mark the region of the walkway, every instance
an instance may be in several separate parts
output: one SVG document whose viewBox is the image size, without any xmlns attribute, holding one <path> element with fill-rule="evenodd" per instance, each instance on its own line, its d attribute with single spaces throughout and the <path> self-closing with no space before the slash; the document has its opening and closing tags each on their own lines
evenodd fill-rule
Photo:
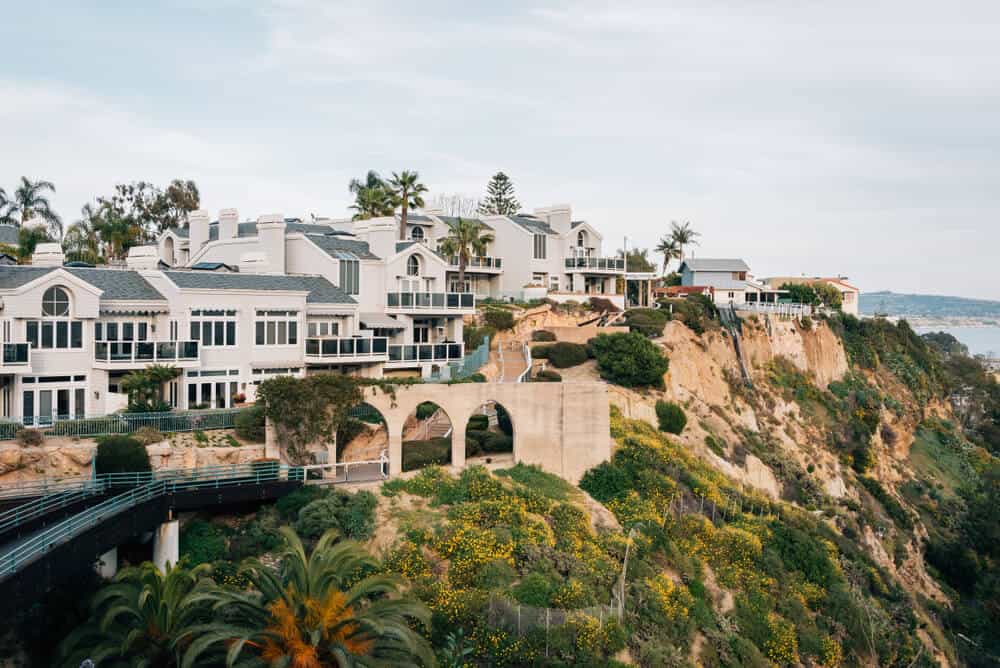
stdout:
<svg viewBox="0 0 1000 668">
<path fill-rule="evenodd" d="M 498 341 L 498 350 L 500 354 L 502 375 L 500 381 L 513 383 L 522 382 L 528 366 L 528 361 L 525 354 L 525 342 L 515 339 L 505 341 Z"/>
</svg>

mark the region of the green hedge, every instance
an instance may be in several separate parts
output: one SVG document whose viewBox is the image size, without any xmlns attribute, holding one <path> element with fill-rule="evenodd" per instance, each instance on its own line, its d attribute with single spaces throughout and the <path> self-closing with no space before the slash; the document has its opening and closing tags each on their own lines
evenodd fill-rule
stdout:
<svg viewBox="0 0 1000 668">
<path fill-rule="evenodd" d="M 129 436 L 112 435 L 98 439 L 98 445 L 94 463 L 97 474 L 144 472 L 151 470 L 151 463 L 145 447 L 136 439 Z"/>
<path fill-rule="evenodd" d="M 547 358 L 553 366 L 561 369 L 573 367 L 586 362 L 589 357 L 586 345 L 567 342 L 558 342 L 548 347 L 547 354 Z"/>
<path fill-rule="evenodd" d="M 534 382 L 562 382 L 562 377 L 560 373 L 547 369 L 541 371 L 535 372 L 532 376 L 531 380 Z"/>
<path fill-rule="evenodd" d="M 546 330 L 535 330 L 532 334 L 532 341 L 541 342 L 552 342 L 556 341 L 556 337 L 554 333 L 550 331 Z"/>
<path fill-rule="evenodd" d="M 687 419 L 684 410 L 676 403 L 658 400 L 655 405 L 655 409 L 659 424 L 660 430 L 672 434 L 680 434 L 686 425 Z"/>
<path fill-rule="evenodd" d="M 659 347 L 641 334 L 631 333 L 602 334 L 591 341 L 601 376 L 610 382 L 627 387 L 657 386 L 662 387 L 663 377 L 669 366 L 668 360 Z"/>
</svg>

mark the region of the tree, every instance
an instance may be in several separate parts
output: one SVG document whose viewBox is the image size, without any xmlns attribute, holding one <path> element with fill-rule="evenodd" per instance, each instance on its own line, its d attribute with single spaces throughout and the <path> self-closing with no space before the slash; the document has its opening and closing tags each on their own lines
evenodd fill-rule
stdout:
<svg viewBox="0 0 1000 668">
<path fill-rule="evenodd" d="M 815 306 L 820 304 L 820 300 L 818 294 L 812 285 L 805 283 L 785 283 L 780 286 L 779 290 L 787 292 L 793 302 Z"/>
<path fill-rule="evenodd" d="M 671 227 L 670 238 L 677 244 L 678 252 L 676 257 L 682 263 L 684 259 L 684 249 L 685 245 L 698 245 L 696 238 L 700 236 L 700 233 L 693 230 L 689 222 L 679 223 L 672 220 Z"/>
<path fill-rule="evenodd" d="M 200 194 L 196 183 L 192 180 L 174 179 L 162 195 L 162 215 L 160 232 L 170 227 L 180 227 L 186 223 L 188 213 L 200 208 Z"/>
<path fill-rule="evenodd" d="M 673 236 L 663 236 L 660 240 L 654 250 L 657 253 L 663 255 L 663 265 L 662 271 L 665 276 L 670 261 L 680 258 L 681 254 L 681 250 L 679 244 Z"/>
<path fill-rule="evenodd" d="M 42 180 L 33 182 L 22 176 L 20 184 L 14 193 L 14 198 L 8 202 L 9 216 L 15 216 L 15 225 L 21 225 L 33 218 L 39 218 L 47 224 L 53 236 L 61 237 L 63 229 L 61 218 L 54 211 L 49 200 L 45 194 L 47 192 L 55 193 L 55 185 L 51 182 Z"/>
<path fill-rule="evenodd" d="M 516 214 L 520 208 L 520 204 L 515 196 L 513 183 L 507 175 L 502 172 L 497 172 L 488 183 L 486 197 L 480 202 L 479 213 L 485 215 L 501 215 L 508 216 Z"/>
<path fill-rule="evenodd" d="M 637 331 L 628 333 L 602 334 L 591 340 L 591 343 L 601 376 L 610 382 L 627 387 L 648 386 L 663 386 L 663 376 L 668 368 L 668 361 L 659 347 Z"/>
<path fill-rule="evenodd" d="M 254 587 L 250 592 L 215 587 L 210 595 L 217 621 L 192 630 L 190 636 L 198 636 L 183 665 L 204 665 L 198 651 L 210 651 L 220 646 L 227 649 L 226 667 L 253 656 L 271 665 L 317 668 L 328 666 L 385 665 L 434 665 L 432 647 L 411 626 L 411 621 L 429 627 L 430 612 L 423 604 L 401 593 L 402 580 L 389 574 L 362 575 L 376 570 L 379 562 L 353 541 L 336 542 L 336 531 L 327 531 L 308 556 L 299 537 L 288 526 L 280 530 L 286 542 L 279 572 L 255 559 L 246 561 L 243 570 Z"/>
<path fill-rule="evenodd" d="M 649 260 L 649 249 L 642 249 L 634 248 L 626 252 L 623 248 L 617 251 L 618 255 L 626 258 L 626 270 L 630 272 L 637 272 L 646 273 L 655 271 L 655 265 Z"/>
<path fill-rule="evenodd" d="M 44 226 L 38 225 L 34 225 L 20 228 L 18 234 L 18 245 L 17 254 L 21 263 L 29 261 L 34 253 L 39 243 L 48 243 L 54 241 Z"/>
<path fill-rule="evenodd" d="M 63 238 L 62 244 L 64 252 L 68 254 L 74 259 L 81 260 L 96 264 L 101 261 L 100 252 L 100 243 L 94 222 L 99 220 L 99 214 L 89 202 L 81 208 L 81 218 L 70 225 Z"/>
<path fill-rule="evenodd" d="M 352 220 L 363 220 L 377 217 L 393 215 L 395 204 L 388 186 L 378 173 L 373 170 L 369 170 L 364 180 L 352 179 L 349 185 L 349 189 L 355 196 L 355 203 L 350 207 L 356 211 Z"/>
<path fill-rule="evenodd" d="M 14 203 L 9 197 L 4 189 L 0 187 L 0 224 L 11 225 L 16 225 L 17 223 L 14 214 Z"/>
<path fill-rule="evenodd" d="M 77 666 L 89 659 L 97 666 L 143 665 L 148 666 L 179 666 L 185 653 L 196 640 L 190 632 L 194 626 L 211 622 L 211 601 L 204 596 L 213 586 L 205 565 L 190 569 L 176 565 L 168 566 L 166 573 L 161 573 L 152 563 L 146 562 L 140 566 L 123 569 L 112 584 L 101 589 L 92 599 L 90 620 L 67 636 L 60 646 L 60 665 Z M 210 648 L 203 655 L 207 665 L 219 665 L 225 655 L 223 648 Z"/>
<path fill-rule="evenodd" d="M 399 240 L 406 240 L 407 218 L 408 209 L 423 207 L 424 201 L 421 194 L 428 191 L 426 186 L 420 182 L 418 172 L 412 172 L 405 170 L 400 173 L 394 172 L 388 183 L 394 202 L 400 206 L 401 210 L 399 229 Z"/>
<path fill-rule="evenodd" d="M 134 371 L 124 376 L 120 382 L 120 389 L 129 396 L 128 412 L 137 412 L 141 413 L 170 411 L 170 406 L 163 400 L 163 388 L 166 383 L 176 378 L 181 374 L 181 370 L 175 367 L 156 364 L 152 364 L 143 369 Z"/>
<path fill-rule="evenodd" d="M 439 249 L 445 256 L 458 256 L 459 275 L 458 279 L 460 285 L 464 284 L 465 272 L 468 262 L 474 256 L 484 256 L 487 251 L 488 245 L 494 241 L 493 235 L 487 232 L 479 220 L 459 218 L 455 221 L 447 223 L 449 231 L 448 235 L 441 240 Z"/>
</svg>

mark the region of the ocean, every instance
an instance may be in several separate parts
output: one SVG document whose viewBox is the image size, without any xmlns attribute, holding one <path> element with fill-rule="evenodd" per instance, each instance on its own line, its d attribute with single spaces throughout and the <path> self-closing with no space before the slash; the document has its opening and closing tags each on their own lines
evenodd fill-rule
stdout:
<svg viewBox="0 0 1000 668">
<path fill-rule="evenodd" d="M 1000 356 L 1000 326 L 951 326 L 949 327 L 914 327 L 914 330 L 921 334 L 928 332 L 944 331 L 951 334 L 968 347 L 971 354 L 981 354 L 996 358 Z"/>
</svg>

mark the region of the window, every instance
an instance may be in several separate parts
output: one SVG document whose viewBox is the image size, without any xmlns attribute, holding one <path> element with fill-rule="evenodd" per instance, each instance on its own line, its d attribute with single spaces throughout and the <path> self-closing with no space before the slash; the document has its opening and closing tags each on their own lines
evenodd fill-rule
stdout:
<svg viewBox="0 0 1000 668">
<path fill-rule="evenodd" d="M 424 231 L 420 226 L 414 226 L 411 231 L 411 239 L 417 241 L 423 241 L 425 236 Z"/>
<path fill-rule="evenodd" d="M 340 288 L 350 295 L 355 295 L 359 294 L 360 288 L 359 273 L 359 261 L 355 260 L 339 259 L 340 283 Z"/>
<path fill-rule="evenodd" d="M 533 255 L 534 259 L 546 259 L 547 253 L 547 237 L 543 234 L 534 234 L 534 251 Z"/>
<path fill-rule="evenodd" d="M 294 345 L 298 343 L 297 331 L 298 323 L 298 311 L 269 311 L 257 310 L 256 314 L 255 327 L 255 345 Z"/>
<path fill-rule="evenodd" d="M 578 234 L 577 239 L 577 247 L 585 247 L 587 238 L 585 231 L 581 230 Z"/>
<path fill-rule="evenodd" d="M 236 346 L 236 310 L 221 310 L 197 309 L 191 311 L 190 332 L 191 340 L 198 341 L 205 347 Z"/>
<path fill-rule="evenodd" d="M 308 324 L 308 336 L 311 338 L 322 338 L 335 337 L 339 336 L 339 322 L 332 320 L 310 320 Z"/>
<path fill-rule="evenodd" d="M 56 286 L 48 288 L 43 295 L 42 302 L 42 315 L 48 317 L 60 317 L 69 315 L 69 296 L 66 290 L 61 287 Z"/>
<path fill-rule="evenodd" d="M 31 320 L 26 322 L 26 339 L 32 348 L 49 349 L 79 349 L 83 347 L 82 322 L 66 320 Z"/>
<path fill-rule="evenodd" d="M 149 322 L 119 321 L 96 321 L 94 331 L 96 341 L 147 341 L 149 334 Z"/>
<path fill-rule="evenodd" d="M 407 261 L 406 275 L 410 276 L 420 276 L 420 261 L 418 255 L 410 255 Z"/>
</svg>

